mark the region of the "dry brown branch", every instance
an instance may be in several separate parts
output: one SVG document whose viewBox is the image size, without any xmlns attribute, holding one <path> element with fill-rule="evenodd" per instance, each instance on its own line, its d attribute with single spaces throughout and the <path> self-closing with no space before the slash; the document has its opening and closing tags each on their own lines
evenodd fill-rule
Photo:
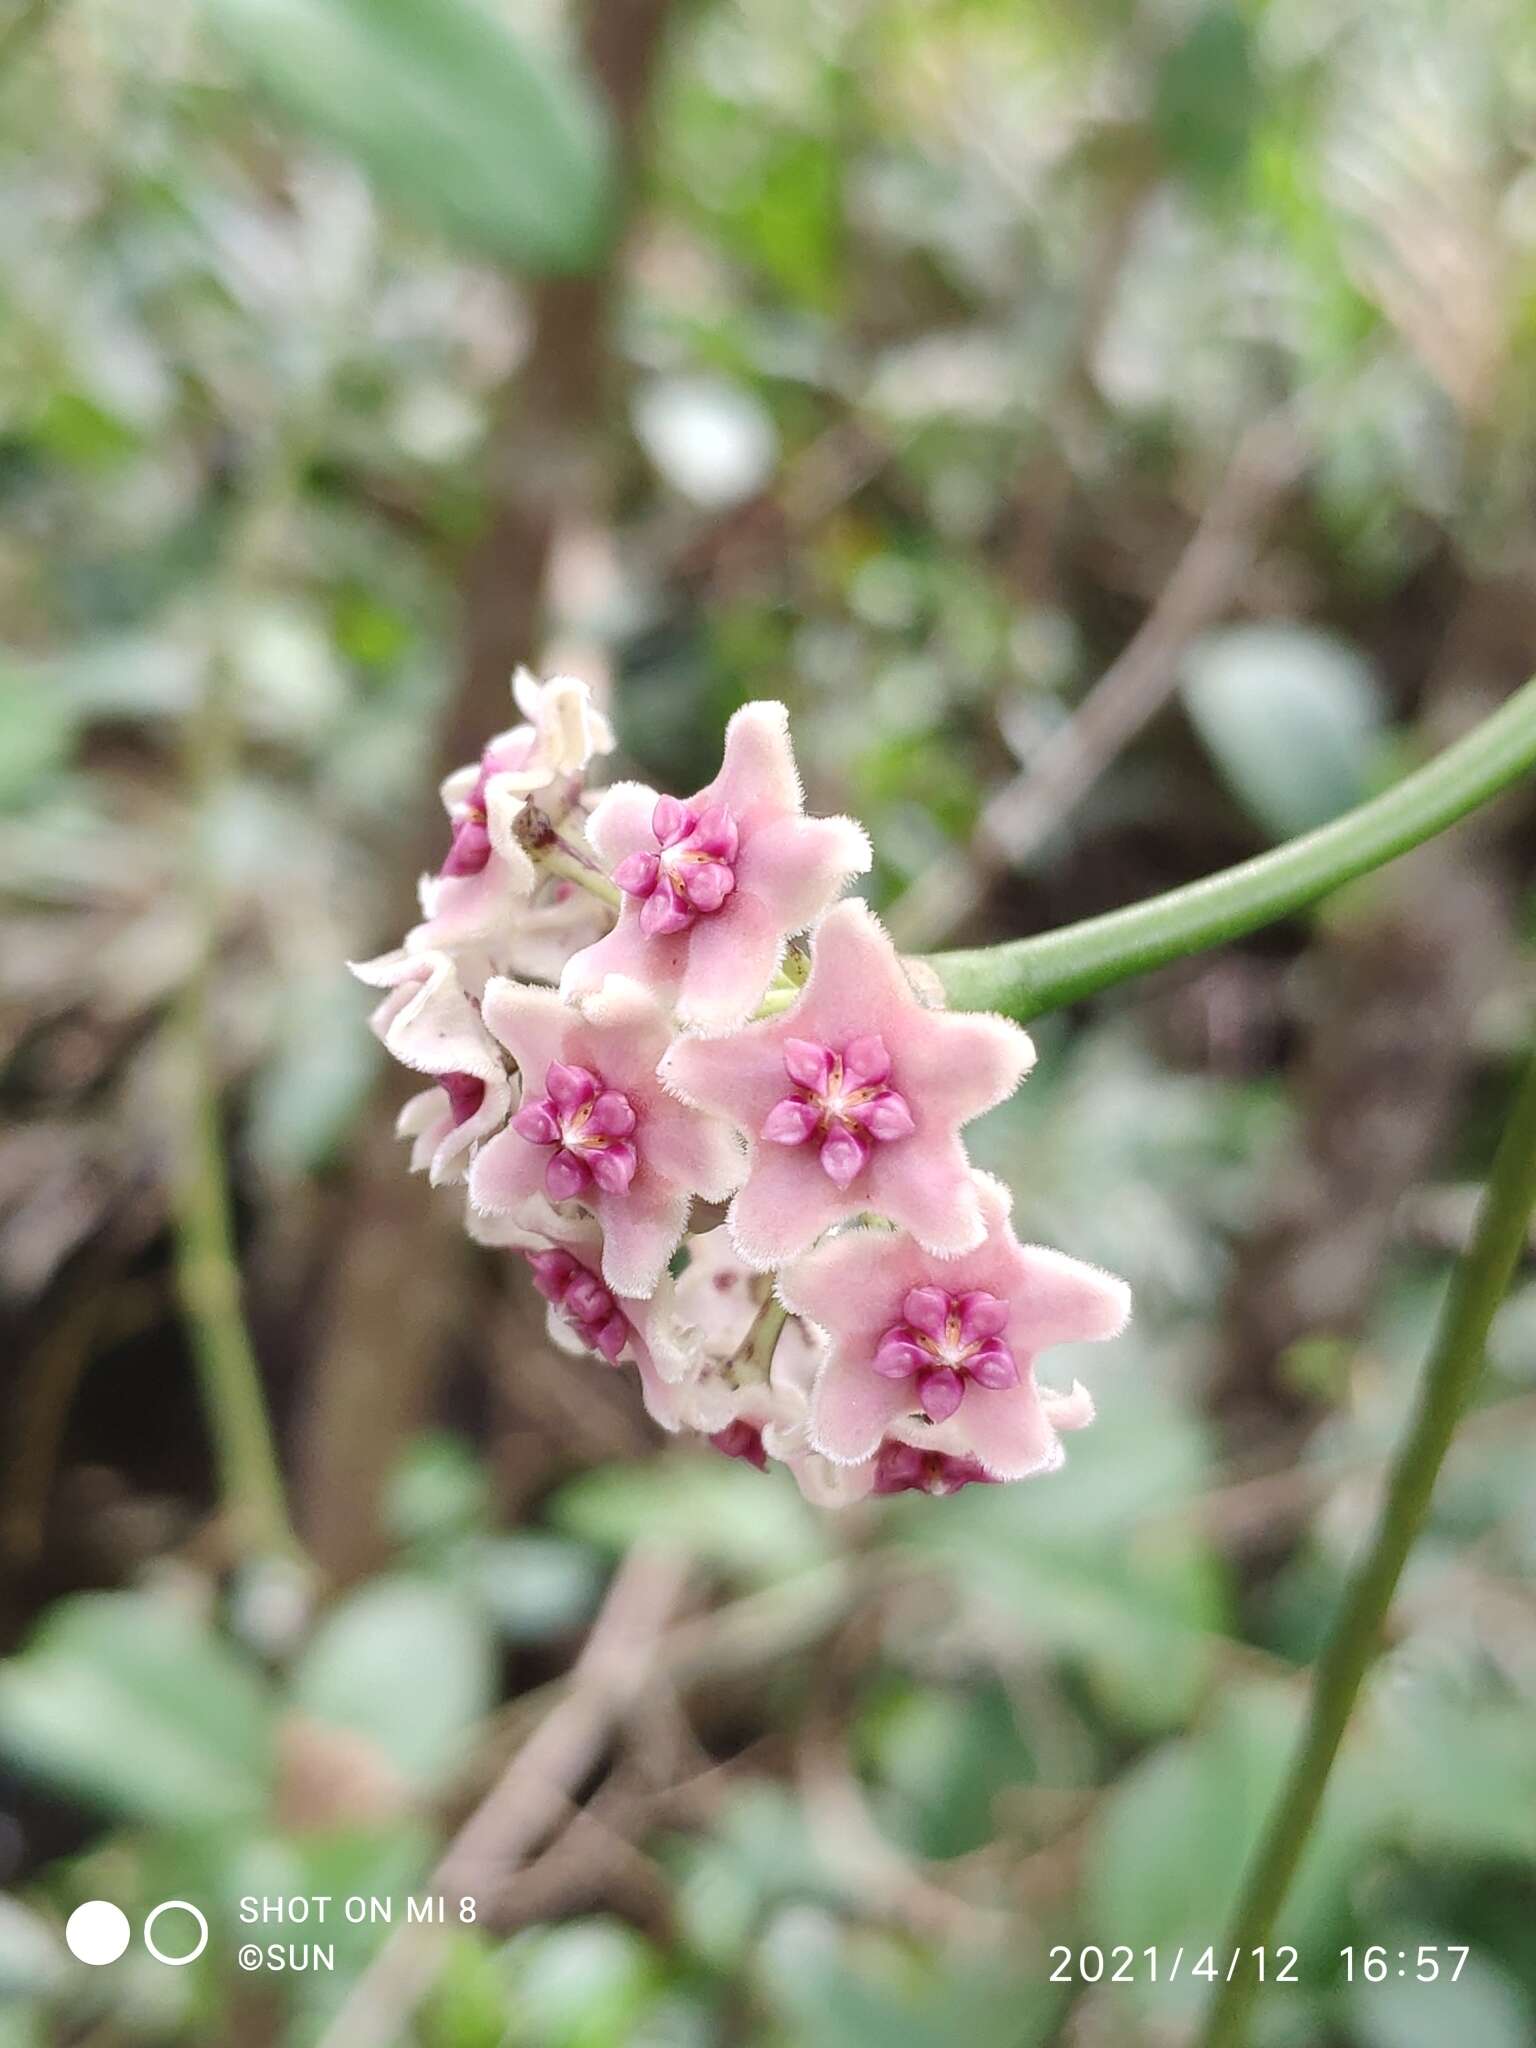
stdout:
<svg viewBox="0 0 1536 2048">
<path fill-rule="evenodd" d="M 379 1510 L 383 1487 L 404 1443 L 426 1413 L 445 1352 L 473 1294 L 474 1262 L 451 1202 L 428 1203 L 403 1170 L 392 1128 L 403 1089 L 392 1079 L 382 1087 L 361 1131 L 328 1273 L 330 1297 L 302 1429 L 300 1501 L 309 1551 L 331 1581 L 349 1582 L 376 1565 L 383 1547 Z M 561 531 L 589 516 L 602 493 L 602 452 L 613 432 L 610 324 L 623 258 L 614 251 L 595 276 L 543 280 L 531 294 L 532 348 L 503 391 L 487 457 L 490 518 L 464 572 L 462 677 L 438 737 L 439 766 L 445 770 L 477 754 L 486 737 L 506 722 L 508 677 L 540 644 L 548 581 Z M 618 190 L 632 192 L 641 133 L 672 0 L 602 0 L 588 9 L 585 53 L 590 71 L 609 101 L 618 149 Z M 401 858 L 387 885 L 392 902 L 408 906 L 417 873 L 434 865 L 441 849 L 442 822 L 430 806 L 421 837 L 401 834 Z"/>
<path fill-rule="evenodd" d="M 938 1882 L 916 1858 L 906 1855 L 878 1828 L 848 1763 L 843 1735 L 825 1725 L 811 1734 L 802 1750 L 799 1775 L 804 1808 L 819 1854 L 871 1916 L 888 1918 L 920 1937 L 945 1939 L 975 1946 L 997 1945 L 1008 1933 L 1012 1918 L 1006 1908 L 972 1901 Z"/>
<path fill-rule="evenodd" d="M 917 951 L 935 944 L 980 907 L 992 878 L 1021 862 L 1055 830 L 1170 697 L 1178 682 L 1180 658 L 1192 640 L 1227 613 L 1255 562 L 1265 521 L 1305 464 L 1306 445 L 1293 404 L 1272 413 L 1245 433 L 1170 578 L 1135 634 L 1066 722 L 1048 738 L 1031 762 L 987 801 L 968 858 L 939 863 L 907 891 L 889 914 L 897 943 Z"/>
<path fill-rule="evenodd" d="M 386 2048 L 398 2038 L 430 1985 L 461 1898 L 492 1905 L 509 1879 L 569 1810 L 581 1783 L 594 1770 L 615 1730 L 625 1719 L 652 1671 L 658 1641 L 685 1588 L 688 1564 L 678 1556 L 635 1550 L 622 1563 L 563 1692 L 450 1843 L 426 1889 L 449 1902 L 451 1924 L 408 1923 L 397 1927 L 353 1987 L 319 2043 L 319 2048 Z"/>
</svg>

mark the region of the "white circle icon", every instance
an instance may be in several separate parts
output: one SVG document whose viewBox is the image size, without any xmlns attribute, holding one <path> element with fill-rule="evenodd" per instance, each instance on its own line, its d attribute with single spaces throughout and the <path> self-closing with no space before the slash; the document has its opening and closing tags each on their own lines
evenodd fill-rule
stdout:
<svg viewBox="0 0 1536 2048">
<path fill-rule="evenodd" d="M 202 1954 L 207 1944 L 209 1931 L 207 1919 L 197 1907 L 183 1900 L 169 1900 L 161 1903 L 150 1912 L 144 1926 L 143 1936 L 146 1947 L 154 1958 L 164 1964 L 177 1967 L 190 1963 Z M 190 1915 L 197 1922 L 199 1934 L 196 1944 L 186 1954 L 174 1955 L 165 1953 L 153 1940 L 153 1929 L 160 1916 L 169 1911 L 180 1911 Z"/>
<path fill-rule="evenodd" d="M 65 1941 L 70 1952 L 79 1961 L 92 1966 L 110 1964 L 123 1955 L 130 1941 L 130 1924 L 120 1907 L 105 1900 L 94 1900 L 83 1903 L 72 1912 L 66 1924 Z"/>
</svg>

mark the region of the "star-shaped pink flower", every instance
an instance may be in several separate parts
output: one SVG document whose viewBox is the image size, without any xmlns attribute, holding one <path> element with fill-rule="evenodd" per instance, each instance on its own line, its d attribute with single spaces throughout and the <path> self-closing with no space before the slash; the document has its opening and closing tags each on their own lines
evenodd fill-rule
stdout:
<svg viewBox="0 0 1536 2048">
<path fill-rule="evenodd" d="M 527 1263 L 536 1288 L 548 1303 L 547 1326 L 551 1341 L 564 1352 L 593 1355 L 613 1366 L 634 1363 L 647 1412 L 662 1428 L 676 1432 L 683 1424 L 684 1383 L 697 1366 L 675 1319 L 670 1280 L 665 1280 L 648 1300 L 617 1299 L 601 1276 L 603 1233 L 595 1218 L 576 1208 L 535 1200 L 517 1218 L 477 1214 L 472 1204 L 467 1218 L 470 1235 L 481 1243 L 518 1252 Z"/>
<path fill-rule="evenodd" d="M 351 967 L 358 979 L 387 992 L 370 1017 L 370 1028 L 399 1063 L 433 1077 L 437 1085 L 412 1098 L 401 1112 L 396 1131 L 413 1140 L 411 1170 L 428 1169 L 432 1186 L 463 1179 L 474 1147 L 504 1123 L 511 1108 L 511 1087 L 504 1058 L 458 979 L 454 961 L 444 953 L 397 951 Z"/>
<path fill-rule="evenodd" d="M 864 904 L 852 900 L 831 910 L 815 931 L 810 979 L 790 1010 L 717 1039 L 680 1039 L 661 1064 L 662 1080 L 683 1098 L 734 1122 L 747 1136 L 749 1173 L 728 1217 L 739 1250 L 750 1263 L 768 1269 L 801 1252 L 834 1223 L 870 1210 L 892 1219 L 938 1256 L 955 1255 L 980 1243 L 984 1228 L 977 1189 L 959 1133 L 962 1125 L 1007 1098 L 1033 1063 L 1033 1046 L 1021 1028 L 997 1016 L 928 1009 L 915 995 L 889 939 Z"/>
<path fill-rule="evenodd" d="M 470 1175 L 471 1198 L 483 1210 L 515 1216 L 538 1198 L 578 1201 L 595 1215 L 603 1232 L 602 1271 L 609 1288 L 628 1298 L 652 1294 L 686 1228 L 692 1195 L 723 1201 L 739 1183 L 743 1164 L 739 1143 L 726 1125 L 667 1094 L 655 1071 L 670 1038 L 670 1021 L 654 994 L 635 983 L 614 975 L 578 1009 L 549 990 L 498 979 L 488 983 L 481 1012 L 486 1026 L 514 1057 L 521 1074 L 521 1104 L 508 1127 L 480 1148 Z"/>
<path fill-rule="evenodd" d="M 441 796 L 449 818 L 450 838 L 439 873 L 423 878 L 419 891 L 424 921 L 407 937 L 410 950 L 436 949 L 468 954 L 488 947 L 505 952 L 508 927 L 517 928 L 540 882 L 539 873 L 517 837 L 518 819 L 533 796 L 563 812 L 576 801 L 583 773 L 594 754 L 612 749 L 613 735 L 607 720 L 594 704 L 586 682 L 561 676 L 542 684 L 521 668 L 513 679 L 513 694 L 525 721 L 493 737 L 478 762 L 453 772 L 442 784 Z"/>
<path fill-rule="evenodd" d="M 1106 1339 L 1119 1333 L 1129 1316 L 1129 1291 L 1122 1281 L 1055 1250 L 1019 1244 L 1009 1223 L 1009 1192 L 990 1176 L 975 1176 L 986 1235 L 979 1247 L 950 1260 L 937 1260 L 903 1232 L 853 1229 L 806 1253 L 780 1277 L 784 1304 L 825 1330 L 832 1346 L 813 1393 L 809 1428 L 812 1443 L 835 1462 L 858 1463 L 874 1455 L 888 1435 L 910 1442 L 915 1421 L 946 1426 L 945 1452 L 973 1458 L 993 1478 L 1011 1480 L 1052 1468 L 1062 1457 L 1051 1410 L 1060 1397 L 1048 1396 L 1034 1381 L 1035 1356 L 1055 1343 Z M 1077 1389 L 1056 1415 L 1072 1427 L 1087 1418 Z"/>
<path fill-rule="evenodd" d="M 727 727 L 722 765 L 714 781 L 686 801 L 664 796 L 639 783 L 617 783 L 598 803 L 587 826 L 591 843 L 610 866 L 624 900 L 615 929 L 567 963 L 561 992 L 580 996 L 616 971 L 673 998 L 681 1022 L 708 1033 L 728 1030 L 749 1016 L 766 993 L 783 956 L 786 940 L 815 921 L 851 878 L 869 867 L 871 849 L 862 827 L 846 817 L 806 818 L 783 704 L 757 701 L 738 710 Z"/>
</svg>

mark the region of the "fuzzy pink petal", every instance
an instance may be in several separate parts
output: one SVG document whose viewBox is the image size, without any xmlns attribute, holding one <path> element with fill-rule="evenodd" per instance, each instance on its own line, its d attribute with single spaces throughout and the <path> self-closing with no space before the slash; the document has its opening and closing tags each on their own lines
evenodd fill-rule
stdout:
<svg viewBox="0 0 1536 2048">
<path fill-rule="evenodd" d="M 754 1024 L 720 1039 L 684 1038 L 674 1041 L 658 1069 L 663 1083 L 685 1099 L 733 1120 L 744 1130 L 756 1132 L 773 1106 L 782 1098 L 787 1089 L 779 1033 L 774 1023 Z"/>
<path fill-rule="evenodd" d="M 515 1215 L 544 1195 L 548 1151 L 530 1143 L 509 1128 L 487 1141 L 478 1152 L 469 1170 L 470 1199 L 475 1208 L 486 1213 Z"/>
<path fill-rule="evenodd" d="M 656 1358 L 644 1337 L 637 1332 L 631 1335 L 630 1345 L 637 1371 L 645 1407 L 652 1419 L 669 1432 L 675 1432 L 682 1426 L 683 1418 L 682 1388 L 668 1379 L 659 1368 Z"/>
<path fill-rule="evenodd" d="M 875 1453 L 890 1423 L 915 1405 L 910 1383 L 887 1380 L 860 1363 L 842 1362 L 835 1354 L 823 1370 L 812 1395 L 809 1423 L 810 1438 L 816 1449 L 839 1464 L 858 1464 Z"/>
<path fill-rule="evenodd" d="M 688 960 L 688 933 L 660 939 L 647 938 L 640 926 L 641 904 L 627 898 L 615 928 L 568 959 L 560 978 L 560 996 L 567 1001 L 577 1000 L 600 988 L 606 978 L 617 975 L 636 981 L 668 998 L 676 988 Z"/>
<path fill-rule="evenodd" d="M 908 1237 L 878 1229 L 854 1229 L 795 1259 L 779 1276 L 779 1295 L 786 1307 L 829 1330 L 835 1343 L 861 1356 L 872 1357 L 881 1336 L 899 1317 L 906 1292 L 929 1281 L 932 1262 Z M 802 1153 L 776 1153 L 780 1171 L 806 1159 Z M 756 1174 L 733 1205 L 738 1209 L 755 1185 Z M 814 1160 L 804 1162 L 819 1173 Z"/>
<path fill-rule="evenodd" d="M 745 1150 L 733 1129 L 718 1120 L 677 1103 L 657 1102 L 648 1111 L 643 1140 L 644 1156 L 651 1169 L 712 1202 L 724 1202 L 741 1186 L 746 1170 Z"/>
<path fill-rule="evenodd" d="M 955 1426 L 962 1431 L 978 1461 L 998 1479 L 1011 1480 L 1053 1468 L 1061 1463 L 1063 1454 L 1031 1376 L 1025 1375 L 1018 1385 L 1004 1390 L 991 1390 L 972 1384 L 966 1392 Z"/>
<path fill-rule="evenodd" d="M 1021 1246 L 1021 1283 L 1013 1288 L 1008 1340 L 1014 1349 L 1031 1354 L 1056 1343 L 1104 1340 L 1120 1334 L 1130 1317 L 1130 1292 L 1125 1282 L 1098 1268 L 1045 1246 Z"/>
<path fill-rule="evenodd" d="M 473 1149 L 504 1125 L 512 1097 L 512 1089 L 503 1077 L 487 1085 L 481 1104 L 472 1116 L 458 1124 L 452 1124 L 442 1133 L 431 1158 L 429 1178 L 433 1188 L 465 1180 Z"/>
<path fill-rule="evenodd" d="M 927 1250 L 944 1259 L 973 1250 L 982 1243 L 986 1230 L 975 1181 L 962 1144 L 955 1134 L 944 1132 L 874 1146 L 867 1177 L 867 1206 L 902 1226 Z"/>
<path fill-rule="evenodd" d="M 758 1270 L 770 1270 L 800 1252 L 849 1212 L 849 1202 L 821 1168 L 815 1149 L 769 1146 L 755 1148 L 749 1177 L 732 1203 L 728 1222 L 742 1259 Z"/>
<path fill-rule="evenodd" d="M 926 1123 L 961 1124 L 1006 1100 L 1033 1066 L 1035 1054 L 1032 1041 L 1020 1027 L 996 1015 L 935 1012 L 924 1017 L 924 1026 L 903 1047 L 899 1081 L 895 1082 Z"/>
<path fill-rule="evenodd" d="M 725 732 L 721 767 L 714 781 L 696 798 L 694 807 L 702 811 L 718 805 L 727 806 L 739 825 L 753 826 L 767 815 L 800 810 L 802 791 L 791 744 L 787 708 L 780 702 L 765 700 L 744 705 L 731 718 Z"/>
<path fill-rule="evenodd" d="M 606 1084 L 625 1093 L 637 1109 L 664 1096 L 655 1072 L 672 1036 L 670 1019 L 652 989 L 628 977 L 612 975 L 582 999 L 580 1016 L 567 1009 L 569 1057 L 601 1074 Z"/>
<path fill-rule="evenodd" d="M 724 1032 L 747 1020 L 766 992 L 782 955 L 785 929 L 761 900 L 738 890 L 718 915 L 698 920 L 688 935 L 689 951 L 677 998 L 679 1020 L 704 1032 Z"/>
<path fill-rule="evenodd" d="M 1095 1418 L 1095 1406 L 1089 1390 L 1075 1380 L 1069 1392 L 1062 1394 L 1045 1387 L 1039 1389 L 1043 1407 L 1053 1428 L 1058 1431 L 1080 1430 L 1089 1426 Z"/>
<path fill-rule="evenodd" d="M 634 852 L 656 853 L 656 839 L 651 821 L 658 801 L 657 791 L 637 782 L 625 781 L 614 784 L 606 790 L 587 820 L 587 837 L 593 848 L 611 868 Z"/>
<path fill-rule="evenodd" d="M 542 1095 L 548 1067 L 564 1060 L 567 1039 L 574 1015 L 553 990 L 521 984 L 497 977 L 488 982 L 482 999 L 482 1018 L 486 1027 L 512 1054 L 524 1076 L 527 1092 Z"/>
<path fill-rule="evenodd" d="M 831 908 L 816 929 L 810 976 L 802 996 L 784 1018 L 785 1027 L 800 1036 L 839 1046 L 873 1035 L 881 1037 L 897 1071 L 891 1075 L 891 1086 L 901 1088 L 901 1050 L 915 1020 L 920 1027 L 929 1021 L 919 1007 L 889 939 L 874 915 L 862 901 L 853 898 Z"/>
<path fill-rule="evenodd" d="M 768 824 L 744 841 L 737 865 L 738 890 L 758 895 L 770 907 L 781 932 L 792 933 L 808 927 L 826 910 L 853 876 L 867 872 L 871 861 L 870 843 L 862 827 L 847 817 L 806 818 L 794 815 Z"/>
<path fill-rule="evenodd" d="M 359 979 L 388 992 L 369 1022 L 393 1058 L 410 1068 L 434 1076 L 460 1072 L 479 1078 L 489 1087 L 506 1085 L 502 1059 L 459 979 L 455 962 L 446 953 L 402 950 L 368 962 L 354 964 L 352 970 Z"/>
<path fill-rule="evenodd" d="M 641 1169 L 626 1194 L 611 1196 L 594 1190 L 589 1198 L 604 1232 L 603 1276 L 611 1290 L 624 1297 L 646 1299 L 655 1292 L 686 1227 L 690 1206 L 689 1195 L 661 1177 Z"/>
<path fill-rule="evenodd" d="M 427 1171 L 439 1151 L 456 1134 L 445 1090 L 434 1086 L 410 1098 L 403 1106 L 395 1123 L 396 1136 L 411 1139 L 410 1172 L 415 1173 Z"/>
</svg>

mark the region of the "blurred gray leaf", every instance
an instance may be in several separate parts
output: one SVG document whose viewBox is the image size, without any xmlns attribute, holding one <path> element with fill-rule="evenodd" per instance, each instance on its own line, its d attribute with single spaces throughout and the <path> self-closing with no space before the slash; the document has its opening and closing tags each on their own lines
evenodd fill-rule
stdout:
<svg viewBox="0 0 1536 2048">
<path fill-rule="evenodd" d="M 473 1583 L 506 1636 L 515 1642 L 535 1642 L 573 1630 L 593 1611 L 602 1578 L 595 1556 L 586 1547 L 538 1531 L 480 1540 L 471 1546 L 469 1556 Z"/>
<path fill-rule="evenodd" d="M 1240 1875 L 1279 1787 L 1299 1725 L 1300 1700 L 1279 1685 L 1247 1685 L 1223 1695 L 1206 1727 L 1155 1752 L 1123 1778 L 1104 1807 L 1089 1860 L 1084 1921 L 1090 1929 L 1114 1930 L 1113 1939 L 1138 1951 L 1152 1945 L 1168 1956 L 1183 1945 L 1186 1971 L 1180 1978 L 1137 1979 L 1131 1998 L 1166 2015 L 1191 2013 L 1203 2003 L 1207 1987 L 1188 1967 L 1225 1927 Z M 1379 1792 L 1358 1748 L 1346 1747 L 1332 1775 L 1329 1796 L 1272 1939 L 1313 1957 L 1334 1943 L 1346 1901 L 1345 1889 L 1380 1817 Z"/>
<path fill-rule="evenodd" d="M 325 1166 L 347 1133 L 381 1066 L 378 1044 L 365 1033 L 338 1028 L 337 1019 L 347 1017 L 354 989 L 343 967 L 300 977 L 285 989 L 283 1004 L 275 1019 L 276 1044 L 253 1084 L 246 1138 L 251 1155 L 262 1169 L 282 1180 Z"/>
<path fill-rule="evenodd" d="M 761 1471 L 711 1451 L 679 1452 L 639 1465 L 607 1465 L 582 1475 L 562 1488 L 554 1501 L 553 1519 L 566 1530 L 608 1550 L 621 1551 L 640 1541 L 692 1553 L 748 1581 L 777 1578 L 820 1562 L 828 1551 L 824 1523 L 807 1505 L 785 1473 Z"/>
<path fill-rule="evenodd" d="M 80 719 L 75 706 L 47 679 L 18 672 L 7 662 L 0 678 L 0 812 L 16 808 L 32 800 L 69 760 Z"/>
<path fill-rule="evenodd" d="M 1451 1975 L 1459 1959 L 1446 1951 L 1444 1931 L 1389 1926 L 1371 1930 L 1371 1940 L 1387 1950 L 1388 1975 L 1376 1985 L 1362 1979 L 1357 1952 L 1355 1980 L 1344 1987 L 1341 2002 L 1350 2037 L 1364 2048 L 1442 2048 L 1451 2041 L 1468 2044 L 1468 2048 L 1523 2048 L 1532 2040 L 1533 2011 L 1516 1982 L 1488 1958 L 1475 1953 L 1467 1956 L 1454 1982 Z M 1425 1983 L 1416 1976 L 1420 1944 L 1432 1947 L 1441 1972 L 1437 1978 Z M 1398 1954 L 1405 1956 L 1405 1976 L 1398 1977 Z"/>
<path fill-rule="evenodd" d="M 943 1502 L 908 1499 L 887 1511 L 902 1540 L 954 1573 L 958 1618 L 979 1602 L 1014 1625 L 1029 1644 L 1078 1664 L 1118 1712 L 1145 1727 L 1165 1726 L 1187 1714 L 1205 1683 L 1226 1612 L 1221 1582 L 1209 1544 L 1179 1504 L 1200 1489 L 1207 1468 L 1204 1441 L 1195 1426 L 1147 1380 L 1120 1373 L 1093 1428 L 1068 1439 L 1065 1470 L 1013 1488 L 974 1486 Z"/>
<path fill-rule="evenodd" d="M 634 2039 L 634 2028 L 657 1995 L 661 1982 L 660 1957 L 639 1933 L 615 1919 L 594 1917 L 528 1932 L 514 1939 L 503 1952 L 511 1982 L 508 2004 L 515 2018 L 514 2038 L 533 2040 L 558 2048 L 616 2048 Z"/>
<path fill-rule="evenodd" d="M 387 191 L 449 237 L 533 271 L 577 271 L 590 266 L 605 246 L 609 216 L 607 145 L 599 110 L 577 76 L 518 37 L 476 0 L 222 0 L 206 0 L 211 20 L 242 68 L 282 109 L 324 139 L 353 154 Z"/>
<path fill-rule="evenodd" d="M 316 1720 L 367 1735 L 412 1782 L 429 1788 L 459 1762 L 467 1737 L 492 1704 L 495 1688 L 494 1645 L 488 1617 L 466 1596 L 433 1580 L 398 1575 L 377 1579 L 342 1602 L 324 1620 L 300 1660 L 294 1676 L 292 1703 Z"/>
<path fill-rule="evenodd" d="M 716 377 L 657 377 L 641 387 L 634 400 L 635 428 L 640 441 L 668 483 L 697 503 L 712 509 L 725 508 L 753 496 L 769 482 L 776 464 L 778 445 L 773 419 L 759 397 L 741 385 Z"/>
<path fill-rule="evenodd" d="M 1313 829 L 1361 801 L 1367 795 L 1385 724 L 1383 697 L 1368 665 L 1351 646 L 1315 628 L 1298 624 L 1251 624 L 1206 635 L 1185 657 L 1183 687 L 1185 707 L 1224 779 L 1255 820 L 1277 841 Z"/>
<path fill-rule="evenodd" d="M 194 1615 L 162 1598 L 136 1592 L 80 1595 L 55 1607 L 26 1649 L 0 1672 L 0 1749 L 20 1770 L 65 1793 L 83 1798 L 130 1817 L 166 1825 L 202 1825 L 253 1815 L 267 1802 L 272 1778 L 272 1708 L 259 1672 Z"/>
<path fill-rule="evenodd" d="M 19 1900 L 0 1895 L 0 2001 L 7 2002 L 50 1992 L 70 1967 L 62 1941 L 55 1926 Z M 4 2045 L 4 2036 L 0 2033 L 0 2048 Z"/>
</svg>

